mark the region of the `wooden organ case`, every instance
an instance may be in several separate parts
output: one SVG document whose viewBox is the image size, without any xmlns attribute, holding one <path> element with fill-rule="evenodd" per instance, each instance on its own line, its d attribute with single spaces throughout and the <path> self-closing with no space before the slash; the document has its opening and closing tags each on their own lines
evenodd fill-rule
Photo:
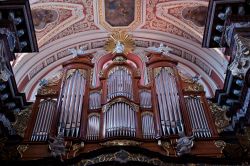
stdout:
<svg viewBox="0 0 250 166">
<path fill-rule="evenodd" d="M 77 57 L 63 64 L 63 72 L 59 77 L 51 79 L 43 86 L 38 91 L 32 112 L 31 119 L 27 128 L 23 145 L 29 145 L 22 155 L 23 160 L 44 158 L 50 156 L 51 150 L 48 146 L 50 138 L 61 134 L 64 140 L 65 152 L 61 158 L 68 159 L 73 158 L 81 154 L 90 153 L 99 149 L 103 149 L 113 147 L 124 147 L 144 149 L 151 151 L 164 156 L 177 157 L 176 146 L 180 134 L 194 138 L 194 144 L 188 155 L 200 156 L 217 157 L 222 157 L 221 148 L 217 143 L 219 139 L 209 107 L 206 100 L 204 91 L 201 85 L 193 80 L 185 78 L 180 75 L 176 67 L 178 63 L 174 59 L 158 54 L 150 54 L 148 57 L 149 61 L 146 63 L 147 69 L 148 85 L 141 85 L 141 72 L 137 62 L 134 62 L 132 56 L 137 56 L 132 54 L 111 54 L 105 55 L 106 59 L 99 68 L 102 69 L 93 73 L 95 65 L 91 63 L 92 58 L 92 54 L 86 54 Z M 99 85 L 95 87 L 92 86 L 93 77 L 99 78 Z M 95 73 L 99 73 L 97 77 Z"/>
</svg>

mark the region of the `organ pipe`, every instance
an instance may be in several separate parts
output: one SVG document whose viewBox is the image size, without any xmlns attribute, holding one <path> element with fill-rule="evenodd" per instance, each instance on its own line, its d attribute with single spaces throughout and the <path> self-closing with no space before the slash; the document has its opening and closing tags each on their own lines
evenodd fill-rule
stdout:
<svg viewBox="0 0 250 166">
<path fill-rule="evenodd" d="M 100 92 L 92 92 L 91 94 L 90 92 L 89 101 L 89 109 L 96 109 L 101 108 L 101 96 Z"/>
<path fill-rule="evenodd" d="M 178 91 L 177 90 L 176 79 L 171 68 L 166 67 L 164 68 L 160 68 L 156 69 L 155 82 L 158 105 L 158 106 L 160 113 L 161 124 L 163 132 L 163 135 L 169 135 L 173 134 L 182 133 L 184 130 L 180 108 Z"/>
<path fill-rule="evenodd" d="M 136 131 L 136 124 L 135 126 L 136 120 L 136 113 L 133 107 L 124 102 L 116 102 L 110 106 L 104 114 L 105 132 L 105 136 L 106 138 L 110 137 L 119 136 L 126 136 L 135 137 Z"/>
<path fill-rule="evenodd" d="M 140 92 L 140 106 L 143 108 L 151 108 L 152 106 L 151 97 L 151 93 L 145 90 L 144 90 Z"/>
<path fill-rule="evenodd" d="M 35 124 L 32 134 L 31 139 L 31 141 L 46 141 L 48 137 L 48 135 L 50 131 L 54 110 L 56 107 L 56 101 L 52 100 L 42 100 L 44 101 L 40 102 L 39 108 Z"/>
<path fill-rule="evenodd" d="M 80 123 L 82 107 L 83 107 L 83 99 L 85 91 L 86 83 L 86 76 L 84 70 L 69 70 L 67 76 L 62 92 L 61 105 L 60 111 L 61 110 L 59 122 L 58 132 L 62 132 L 67 137 L 77 137 L 79 134 Z"/>
<path fill-rule="evenodd" d="M 107 84 L 108 82 L 108 100 L 110 100 L 115 97 L 119 96 L 123 96 L 128 98 L 131 99 L 133 98 L 133 95 L 132 80 L 130 71 L 126 68 L 125 67 L 117 66 L 118 67 L 114 67 L 109 73 L 108 78 Z"/>
<path fill-rule="evenodd" d="M 90 140 L 97 140 L 99 137 L 100 120 L 100 118 L 99 114 L 91 114 L 88 119 L 87 135 L 87 139 Z"/>
<path fill-rule="evenodd" d="M 143 114 L 142 115 L 142 128 L 143 138 L 146 139 L 154 139 L 155 137 L 155 133 L 154 124 L 153 117 L 152 113 L 147 112 Z"/>
<path fill-rule="evenodd" d="M 203 105 L 201 101 L 201 97 L 198 96 L 196 97 L 185 96 L 185 102 L 188 112 L 189 118 L 191 119 L 191 123 L 192 129 L 194 136 L 199 138 L 204 137 L 210 137 L 212 136 L 206 117 Z"/>
</svg>

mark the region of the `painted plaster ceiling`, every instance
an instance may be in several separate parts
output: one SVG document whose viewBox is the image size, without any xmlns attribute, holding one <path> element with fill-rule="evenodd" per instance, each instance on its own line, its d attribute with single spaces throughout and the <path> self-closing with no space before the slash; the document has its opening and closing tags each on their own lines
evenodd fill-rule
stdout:
<svg viewBox="0 0 250 166">
<path fill-rule="evenodd" d="M 103 47 L 108 38 L 108 34 L 114 31 L 120 30 L 124 30 L 133 35 L 136 46 L 134 53 L 139 56 L 145 57 L 144 49 L 150 46 L 158 46 L 161 42 L 173 49 L 171 55 L 181 63 L 180 68 L 187 72 L 202 75 L 204 82 L 210 86 L 211 95 L 219 87 L 223 86 L 224 72 L 227 65 L 227 61 L 219 50 L 201 48 L 201 44 L 206 17 L 207 12 L 208 0 L 30 0 L 34 25 L 35 27 L 37 40 L 39 47 L 39 53 L 25 54 L 18 54 L 17 59 L 13 64 L 13 68 L 15 73 L 18 86 L 21 91 L 28 92 L 30 98 L 39 80 L 48 75 L 59 70 L 61 63 L 71 58 L 67 50 L 70 48 L 77 48 L 82 47 L 88 52 L 94 52 L 97 57 L 104 55 L 106 53 Z"/>
</svg>

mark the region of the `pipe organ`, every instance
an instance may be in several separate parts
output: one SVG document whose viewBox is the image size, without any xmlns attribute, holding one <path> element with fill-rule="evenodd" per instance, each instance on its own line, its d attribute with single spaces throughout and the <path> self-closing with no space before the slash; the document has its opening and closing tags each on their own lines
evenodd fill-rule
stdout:
<svg viewBox="0 0 250 166">
<path fill-rule="evenodd" d="M 47 100 L 41 100 L 39 105 L 39 109 L 35 124 L 32 134 L 31 139 L 31 141 L 46 141 L 48 137 L 49 132 L 51 127 L 52 119 L 54 111 L 56 108 L 56 101 L 51 99 Z"/>
<path fill-rule="evenodd" d="M 83 141 L 86 146 L 90 146 L 88 150 L 95 149 L 101 146 L 97 143 L 118 139 L 135 140 L 145 143 L 145 148 L 162 145 L 157 140 L 172 140 L 173 146 L 176 139 L 181 135 L 194 136 L 196 145 L 207 146 L 212 151 L 212 155 L 219 153 L 211 139 L 217 139 L 218 135 L 213 122 L 203 89 L 199 89 L 200 85 L 179 75 L 177 68 L 177 61 L 157 54 L 149 54 L 149 60 L 146 64 L 147 68 L 147 79 L 149 83 L 145 85 L 140 84 L 145 77 L 141 77 L 141 73 L 146 73 L 138 70 L 141 62 L 135 62 L 132 66 L 127 60 L 134 61 L 128 58 L 135 55 L 112 54 L 112 63 L 110 63 L 111 58 L 107 60 L 108 64 L 102 63 L 103 66 L 94 66 L 90 60 L 94 57 L 90 54 L 86 54 L 75 58 L 63 64 L 63 70 L 61 75 L 55 80 L 52 78 L 47 85 L 40 87 L 33 110 L 31 120 L 25 136 L 25 141 L 30 144 L 37 142 L 46 146 L 49 136 L 56 136 L 61 133 L 64 137 L 66 141 Z M 94 87 L 91 83 L 95 79 L 100 79 L 100 84 Z M 92 75 L 94 68 L 98 68 L 103 69 L 94 73 L 100 73 L 100 75 Z M 175 150 L 169 150 L 170 155 L 176 156 Z M 195 155 L 197 152 L 195 149 L 190 152 Z M 101 65 L 97 63 L 94 65 Z M 151 148 L 154 150 L 158 148 Z"/>
<path fill-rule="evenodd" d="M 98 114 L 92 113 L 94 114 L 90 114 L 88 118 L 88 122 L 87 135 L 87 139 L 90 140 L 97 140 L 99 137 L 100 121 L 100 115 Z"/>
<path fill-rule="evenodd" d="M 136 133 L 136 112 L 133 107 L 132 108 L 129 104 L 122 102 L 116 102 L 110 106 L 104 114 L 104 120 L 105 136 L 106 138 L 110 137 L 119 136 L 128 136 L 135 137 Z"/>
<path fill-rule="evenodd" d="M 185 96 L 185 103 L 188 111 L 189 117 L 191 120 L 192 132 L 193 132 L 195 137 L 211 137 L 211 132 L 209 127 L 208 124 L 205 114 L 204 107 L 201 100 L 200 96 L 193 97 L 191 96 Z"/>
<path fill-rule="evenodd" d="M 128 98 L 131 99 L 133 98 L 132 87 L 132 83 L 131 74 L 127 68 L 122 66 L 116 66 L 118 67 L 114 67 L 109 73 L 108 80 L 108 85 L 107 90 L 108 88 L 108 100 L 118 96 L 123 96 Z"/>
<path fill-rule="evenodd" d="M 160 117 L 163 134 L 164 136 L 179 133 L 184 132 L 184 130 L 182 122 L 182 117 L 180 111 L 179 98 L 177 89 L 176 82 L 173 72 L 174 71 L 170 68 L 164 68 L 160 67 L 162 68 L 157 68 L 155 71 L 155 83 L 156 93 L 157 97 L 158 109 L 160 113 Z"/>
<path fill-rule="evenodd" d="M 59 100 L 59 104 L 58 109 L 60 112 L 60 118 L 58 124 L 58 132 L 62 132 L 66 137 L 76 137 L 79 135 L 80 123 L 82 111 L 81 111 L 83 106 L 84 108 L 84 104 L 83 102 L 86 84 L 86 74 L 84 70 L 73 69 L 68 71 L 67 70 L 66 79 L 62 82 L 64 82 L 62 92 Z"/>
</svg>

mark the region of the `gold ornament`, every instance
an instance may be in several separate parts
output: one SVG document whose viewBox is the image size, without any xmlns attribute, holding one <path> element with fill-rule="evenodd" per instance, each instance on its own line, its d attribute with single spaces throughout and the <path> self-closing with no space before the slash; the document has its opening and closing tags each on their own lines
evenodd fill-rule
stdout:
<svg viewBox="0 0 250 166">
<path fill-rule="evenodd" d="M 112 141 L 108 141 L 104 143 L 100 143 L 100 145 L 105 146 L 138 146 L 142 144 L 143 143 L 131 140 L 114 140 Z"/>
<path fill-rule="evenodd" d="M 133 51 L 134 47 L 134 42 L 130 35 L 128 34 L 124 31 L 117 31 L 113 33 L 112 33 L 105 46 L 105 50 L 111 53 L 115 53 L 115 50 L 117 42 L 120 42 L 124 47 L 124 51 L 122 52 L 126 55 L 131 52 Z"/>
</svg>

